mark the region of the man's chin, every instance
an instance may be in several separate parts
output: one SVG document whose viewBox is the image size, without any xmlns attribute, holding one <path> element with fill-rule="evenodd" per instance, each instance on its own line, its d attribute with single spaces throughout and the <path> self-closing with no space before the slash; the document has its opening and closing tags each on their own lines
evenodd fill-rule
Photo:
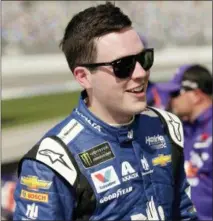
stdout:
<svg viewBox="0 0 213 221">
<path fill-rule="evenodd" d="M 147 105 L 146 101 L 143 102 L 139 104 L 135 105 L 134 110 L 134 114 L 139 114 L 146 109 Z"/>
</svg>

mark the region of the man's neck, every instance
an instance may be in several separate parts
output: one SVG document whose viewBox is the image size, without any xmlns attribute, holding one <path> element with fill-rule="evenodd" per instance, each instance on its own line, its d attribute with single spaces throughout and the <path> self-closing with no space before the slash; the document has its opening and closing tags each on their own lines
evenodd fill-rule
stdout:
<svg viewBox="0 0 213 221">
<path fill-rule="evenodd" d="M 193 111 L 190 117 L 189 116 L 189 121 L 192 123 L 203 113 L 209 108 L 212 106 L 212 101 L 210 100 L 203 102 L 202 103 L 198 105 L 193 108 Z"/>
<path fill-rule="evenodd" d="M 118 127 L 116 126 L 119 126 L 126 125 L 131 123 L 134 117 L 135 116 L 129 115 L 130 116 L 125 115 L 125 116 L 121 114 L 119 116 L 118 113 L 111 113 L 113 112 L 106 109 L 108 108 L 102 108 L 97 105 L 95 107 L 93 104 L 93 106 L 88 103 L 87 104 L 88 109 L 93 113 L 93 114 L 104 122 L 110 125 Z"/>
</svg>

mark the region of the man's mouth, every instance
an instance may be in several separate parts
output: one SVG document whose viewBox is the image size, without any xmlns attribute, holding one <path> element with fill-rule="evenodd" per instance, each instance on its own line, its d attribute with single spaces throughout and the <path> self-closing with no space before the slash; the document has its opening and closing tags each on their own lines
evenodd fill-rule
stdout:
<svg viewBox="0 0 213 221">
<path fill-rule="evenodd" d="M 128 92 L 135 93 L 139 93 L 144 92 L 145 88 L 145 84 L 143 84 L 139 86 L 129 90 L 126 91 Z"/>
</svg>

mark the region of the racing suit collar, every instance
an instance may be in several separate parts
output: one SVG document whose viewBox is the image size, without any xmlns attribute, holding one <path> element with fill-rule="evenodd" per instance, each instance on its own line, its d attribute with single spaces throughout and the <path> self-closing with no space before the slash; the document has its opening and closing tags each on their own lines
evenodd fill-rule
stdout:
<svg viewBox="0 0 213 221">
<path fill-rule="evenodd" d="M 112 126 L 104 122 L 93 114 L 88 108 L 86 105 L 84 100 L 86 99 L 87 95 L 85 91 L 81 91 L 81 98 L 80 96 L 78 107 L 74 109 L 75 114 L 77 114 L 79 120 L 79 118 L 86 125 L 91 129 L 100 135 L 105 136 L 109 139 L 114 141 L 118 141 L 120 143 L 124 143 L 128 142 L 132 140 L 134 136 L 133 132 L 133 128 L 137 117 L 129 124 L 118 127 L 116 126 Z"/>
</svg>

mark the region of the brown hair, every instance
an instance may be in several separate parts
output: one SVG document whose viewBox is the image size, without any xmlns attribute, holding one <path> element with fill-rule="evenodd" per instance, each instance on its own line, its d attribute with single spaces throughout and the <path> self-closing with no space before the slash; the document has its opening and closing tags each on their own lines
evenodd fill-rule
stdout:
<svg viewBox="0 0 213 221">
<path fill-rule="evenodd" d="M 66 57 L 69 66 L 72 72 L 78 63 L 93 63 L 96 59 L 97 54 L 96 49 L 94 42 L 94 39 L 111 32 L 117 32 L 125 28 L 131 27 L 132 23 L 128 16 L 123 13 L 120 8 L 116 6 L 109 2 L 99 5 L 95 7 L 91 7 L 84 10 L 75 15 L 68 24 L 65 30 L 64 36 L 61 41 L 60 46 Z"/>
</svg>

